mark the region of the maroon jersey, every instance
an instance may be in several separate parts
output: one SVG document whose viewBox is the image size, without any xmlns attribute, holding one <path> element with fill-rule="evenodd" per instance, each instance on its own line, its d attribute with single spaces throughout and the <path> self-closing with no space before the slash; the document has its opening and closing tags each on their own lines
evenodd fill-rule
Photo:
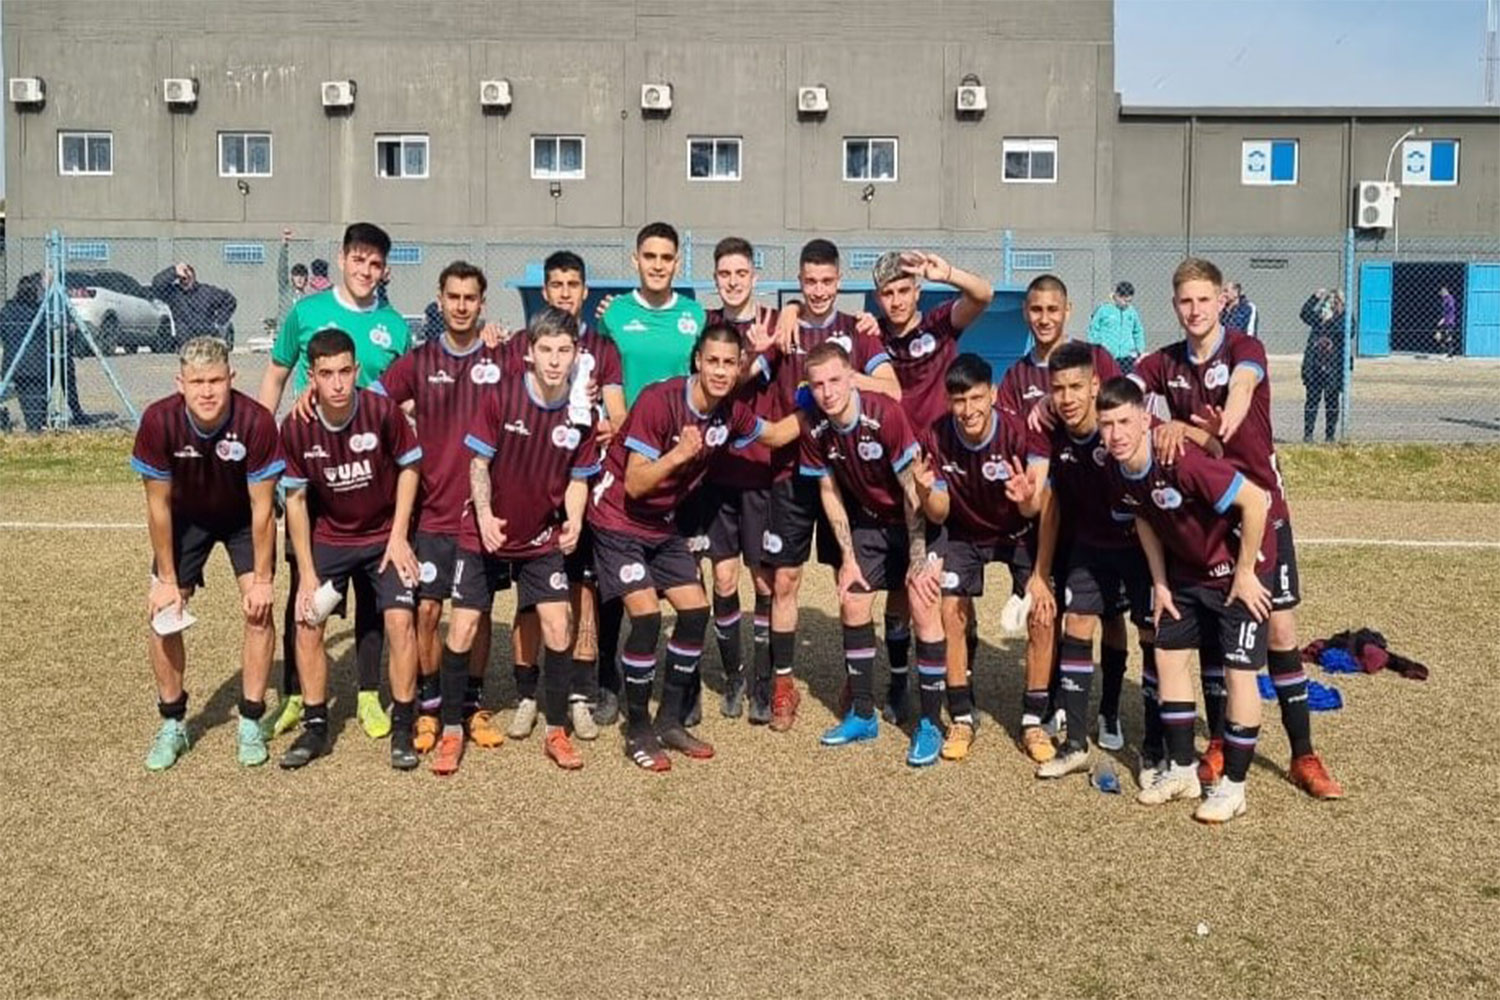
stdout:
<svg viewBox="0 0 1500 1000">
<path fill-rule="evenodd" d="M 997 409 L 992 410 L 992 423 L 987 438 L 973 445 L 964 437 L 950 414 L 940 417 L 931 424 L 922 441 L 923 448 L 932 455 L 947 486 L 950 500 L 950 512 L 946 525 L 952 537 L 980 545 L 996 545 L 1016 537 L 1028 529 L 1030 522 L 1006 495 L 1005 486 L 1012 473 L 1007 462 L 1014 461 L 1024 466 L 1027 440 L 1024 424 L 1019 418 Z"/>
<path fill-rule="evenodd" d="M 458 531 L 462 512 L 469 496 L 468 475 L 469 452 L 464 446 L 464 436 L 486 397 L 492 396 L 501 377 L 503 363 L 502 348 L 488 349 L 479 339 L 462 355 L 451 350 L 443 334 L 398 358 L 370 388 L 399 404 L 414 400 L 417 437 L 422 449 L 418 528 L 425 532 L 450 535 Z"/>
<path fill-rule="evenodd" d="M 859 393 L 856 398 L 856 416 L 849 426 L 839 426 L 822 413 L 805 421 L 800 438 L 799 472 L 812 478 L 833 475 L 843 494 L 852 520 L 872 518 L 884 525 L 905 526 L 904 494 L 897 475 L 919 455 L 920 447 L 899 403 L 880 393 Z"/>
<path fill-rule="evenodd" d="M 885 320 L 881 322 L 882 341 L 902 389 L 901 405 L 913 427 L 928 428 L 949 412 L 945 382 L 947 370 L 957 355 L 957 342 L 962 331 L 954 326 L 951 317 L 954 301 L 949 300 L 922 315 L 917 325 L 905 336 L 896 335 Z"/>
<path fill-rule="evenodd" d="M 578 342 L 578 352 L 580 356 L 589 355 L 594 358 L 594 368 L 593 379 L 600 390 L 606 387 L 623 388 L 623 370 L 619 351 L 613 339 L 580 323 L 580 334 Z M 527 370 L 526 356 L 530 346 L 529 338 L 524 330 L 518 332 L 499 349 L 503 354 L 505 375 L 520 374 Z"/>
<path fill-rule="evenodd" d="M 1047 460 L 1050 487 L 1060 508 L 1059 538 L 1071 537 L 1096 548 L 1121 548 L 1136 545 L 1133 518 L 1118 516 L 1118 509 L 1112 502 L 1111 459 L 1097 429 L 1082 439 L 1075 438 L 1059 419 L 1050 431 L 1029 432 L 1028 460 Z"/>
<path fill-rule="evenodd" d="M 1188 422 L 1194 414 L 1205 415 L 1209 407 L 1223 407 L 1227 401 L 1230 381 L 1234 373 L 1244 367 L 1254 372 L 1257 379 L 1249 412 L 1232 439 L 1224 444 L 1225 459 L 1270 494 L 1272 523 L 1279 523 L 1289 516 L 1273 442 L 1267 360 L 1264 344 L 1254 337 L 1232 332 L 1223 334 L 1212 352 L 1200 363 L 1192 359 L 1186 339 L 1139 358 L 1133 377 L 1147 392 L 1163 397 L 1172 419 Z"/>
<path fill-rule="evenodd" d="M 1029 351 L 1005 372 L 998 387 L 998 400 L 1001 408 L 1025 418 L 1035 403 L 1050 397 L 1051 391 L 1050 371 L 1046 362 L 1036 360 L 1034 352 Z M 1121 374 L 1118 364 L 1108 350 L 1099 345 L 1086 343 L 1092 353 L 1094 371 L 1101 383 Z"/>
<path fill-rule="evenodd" d="M 1114 507 L 1123 515 L 1143 518 L 1151 525 L 1167 553 L 1168 575 L 1173 583 L 1212 586 L 1226 591 L 1231 585 L 1239 550 L 1240 516 L 1230 508 L 1246 477 L 1227 461 L 1212 458 L 1195 444 L 1187 441 L 1184 452 L 1170 467 L 1154 460 L 1136 477 L 1112 460 L 1108 463 Z M 1271 571 L 1275 561 L 1275 536 L 1268 526 L 1261 540 L 1255 572 L 1262 575 Z"/>
<path fill-rule="evenodd" d="M 571 479 L 587 480 L 600 470 L 594 426 L 580 427 L 569 422 L 567 395 L 554 404 L 545 404 L 535 390 L 533 374 L 510 375 L 484 400 L 465 437 L 465 451 L 490 459 L 491 508 L 495 516 L 504 521 L 505 543 L 495 554 L 514 559 L 532 558 L 557 548 L 558 512 Z M 459 538 L 461 547 L 470 551 L 483 550 L 477 523 L 471 505 L 464 510 Z"/>
<path fill-rule="evenodd" d="M 673 534 L 676 510 L 702 482 L 715 453 L 727 447 L 744 449 L 762 434 L 765 423 L 742 402 L 728 399 L 707 413 L 698 412 L 691 403 L 690 392 L 694 376 L 679 376 L 648 384 L 637 398 L 623 426 L 612 441 L 605 460 L 603 477 L 593 486 L 590 520 L 599 528 L 641 535 L 657 541 Z M 700 428 L 704 446 L 693 460 L 664 478 L 650 496 L 629 499 L 625 492 L 625 470 L 631 452 L 655 461 L 671 450 L 679 440 L 682 429 L 690 425 Z"/>
<path fill-rule="evenodd" d="M 313 540 L 332 545 L 357 546 L 386 543 L 393 523 L 397 482 L 401 470 L 422 459 L 422 450 L 407 417 L 393 401 L 370 390 L 356 391 L 352 412 L 341 426 L 330 426 L 320 414 L 309 422 L 294 416 L 284 421 L 280 432 L 286 463 L 284 483 L 289 490 L 306 488 L 315 513 Z"/>
<path fill-rule="evenodd" d="M 248 525 L 252 517 L 248 484 L 275 478 L 285 467 L 273 416 L 253 398 L 232 389 L 225 421 L 215 432 L 204 434 L 193 423 L 184 398 L 180 392 L 152 403 L 141 417 L 130 462 L 132 469 L 145 478 L 171 482 L 171 510 L 174 518 L 216 530 L 233 530 Z"/>
<path fill-rule="evenodd" d="M 709 466 L 706 481 L 734 489 L 756 490 L 769 488 L 774 478 L 770 450 L 761 440 L 743 449 L 717 449 Z M 739 387 L 733 397 L 746 405 L 758 416 L 770 422 L 782 416 L 777 387 L 768 380 L 769 365 L 758 356 L 752 362 L 751 378 Z M 708 310 L 706 324 L 727 323 L 744 338 L 752 325 L 752 320 L 729 320 L 724 317 L 723 310 Z M 768 327 L 773 330 L 777 319 L 777 311 L 769 310 L 767 318 Z"/>
</svg>

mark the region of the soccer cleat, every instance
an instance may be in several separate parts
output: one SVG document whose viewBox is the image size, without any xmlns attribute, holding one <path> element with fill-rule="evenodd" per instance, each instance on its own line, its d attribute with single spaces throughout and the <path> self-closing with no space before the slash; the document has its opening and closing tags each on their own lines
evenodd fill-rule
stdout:
<svg viewBox="0 0 1500 1000">
<path fill-rule="evenodd" d="M 1044 721 L 1042 727 L 1048 736 L 1054 740 L 1060 742 L 1065 739 L 1067 734 L 1066 713 L 1059 707 Z"/>
<path fill-rule="evenodd" d="M 694 727 L 700 724 L 702 720 L 702 688 L 701 680 L 694 685 L 692 698 L 681 723 L 688 727 Z"/>
<path fill-rule="evenodd" d="M 241 717 L 237 729 L 237 760 L 240 765 L 248 767 L 260 766 L 268 760 L 269 754 L 264 731 L 259 720 L 246 719 Z"/>
<path fill-rule="evenodd" d="M 726 684 L 721 703 L 721 715 L 726 718 L 738 718 L 743 714 L 746 689 L 746 683 L 743 677 L 734 677 L 726 680 Z"/>
<path fill-rule="evenodd" d="M 1100 713 L 1098 720 L 1097 744 L 1101 749 L 1113 751 L 1123 749 L 1124 745 L 1123 730 L 1118 716 L 1112 718 Z"/>
<path fill-rule="evenodd" d="M 480 747 L 493 748 L 502 745 L 505 740 L 505 735 L 496 723 L 492 712 L 485 710 L 477 710 L 467 719 L 466 728 L 468 737 Z"/>
<path fill-rule="evenodd" d="M 877 739 L 880 724 L 876 716 L 860 716 L 851 710 L 840 723 L 824 732 L 819 741 L 826 746 L 839 746 Z"/>
<path fill-rule="evenodd" d="M 1137 773 L 1138 786 L 1142 791 L 1154 784 L 1160 774 L 1164 772 L 1169 765 L 1168 761 L 1151 759 L 1143 756 L 1139 762 Z"/>
<path fill-rule="evenodd" d="M 436 745 L 441 728 L 439 717 L 435 715 L 419 714 L 416 719 L 413 746 L 416 751 L 423 754 L 430 752 Z"/>
<path fill-rule="evenodd" d="M 1038 779 L 1057 779 L 1073 773 L 1087 771 L 1090 764 L 1090 752 L 1085 748 L 1065 747 L 1063 752 L 1055 756 L 1050 760 L 1038 765 L 1035 774 Z"/>
<path fill-rule="evenodd" d="M 1224 778 L 1215 785 L 1195 810 L 1193 818 L 1199 822 L 1207 824 L 1222 824 L 1244 814 L 1247 808 L 1244 781 L 1237 782 Z"/>
<path fill-rule="evenodd" d="M 599 728 L 595 721 L 588 704 L 582 701 L 572 701 L 569 706 L 569 718 L 573 731 L 574 736 L 582 740 L 591 741 L 597 738 L 599 734 Z"/>
<path fill-rule="evenodd" d="M 557 766 L 565 770 L 576 770 L 582 768 L 584 763 L 582 758 L 574 748 L 565 730 L 560 727 L 547 730 L 544 742 L 544 752 Z"/>
<path fill-rule="evenodd" d="M 189 748 L 190 743 L 185 723 L 177 719 L 163 719 L 146 757 L 145 766 L 150 771 L 162 771 L 172 766 Z"/>
<path fill-rule="evenodd" d="M 774 678 L 771 702 L 770 729 L 776 732 L 786 732 L 794 727 L 801 698 L 791 674 L 779 674 Z"/>
<path fill-rule="evenodd" d="M 431 761 L 431 770 L 435 775 L 446 776 L 454 774 L 459 768 L 464 752 L 464 738 L 461 732 L 454 732 L 446 730 L 441 734 Z"/>
<path fill-rule="evenodd" d="M 757 679 L 753 684 L 750 693 L 747 715 L 748 721 L 753 725 L 765 725 L 771 722 L 772 714 L 771 693 L 766 681 Z"/>
<path fill-rule="evenodd" d="M 662 748 L 656 734 L 651 728 L 643 726 L 628 733 L 625 748 L 626 755 L 640 768 L 655 772 L 664 772 L 671 769 L 671 761 Z"/>
<path fill-rule="evenodd" d="M 327 725 L 304 726 L 292 744 L 283 754 L 279 761 L 279 766 L 283 769 L 289 770 L 301 768 L 329 752 L 329 738 Z"/>
<path fill-rule="evenodd" d="M 1330 774 L 1320 756 L 1316 752 L 1293 758 L 1289 770 L 1289 776 L 1293 784 L 1307 792 L 1312 797 L 1322 800 L 1332 800 L 1344 798 L 1343 788 Z"/>
<path fill-rule="evenodd" d="M 1044 728 L 1040 726 L 1025 726 L 1022 730 L 1018 741 L 1021 748 L 1034 763 L 1041 764 L 1051 760 L 1056 756 L 1056 749 L 1051 739 Z"/>
<path fill-rule="evenodd" d="M 668 723 L 657 727 L 657 737 L 663 746 L 679 752 L 692 759 L 711 759 L 714 755 L 714 748 L 710 744 L 695 737 L 679 724 Z"/>
<path fill-rule="evenodd" d="M 280 704 L 278 714 L 271 719 L 271 736 L 279 736 L 292 730 L 299 726 L 302 720 L 304 708 L 304 700 L 300 694 L 293 694 L 284 698 Z"/>
<path fill-rule="evenodd" d="M 413 732 L 409 729 L 402 728 L 392 731 L 390 745 L 390 762 L 393 769 L 404 771 L 414 770 L 419 764 L 421 758 L 414 746 Z"/>
<path fill-rule="evenodd" d="M 603 687 L 599 692 L 598 700 L 591 708 L 591 713 L 594 723 L 600 727 L 614 725 L 619 719 L 619 700 L 618 693 Z"/>
<path fill-rule="evenodd" d="M 538 717 L 538 701 L 533 698 L 520 698 L 506 733 L 511 739 L 523 739 L 528 737 L 535 727 Z"/>
<path fill-rule="evenodd" d="M 941 757 L 945 760 L 958 761 L 966 758 L 972 746 L 976 732 L 975 726 L 970 722 L 957 721 L 950 726 L 941 750 Z"/>
<path fill-rule="evenodd" d="M 921 767 L 932 765 L 938 761 L 943 744 L 943 733 L 929 718 L 923 717 L 918 722 L 912 734 L 905 762 L 910 766 Z"/>
<path fill-rule="evenodd" d="M 389 716 L 380 703 L 379 692 L 360 690 L 357 697 L 357 716 L 362 728 L 369 738 L 378 740 L 388 736 L 391 730 L 391 722 Z"/>
<path fill-rule="evenodd" d="M 888 688 L 887 698 L 881 714 L 882 720 L 894 726 L 903 726 L 911 719 L 911 702 L 909 688 L 903 684 L 899 686 L 892 686 Z"/>
<path fill-rule="evenodd" d="M 1217 782 L 1224 772 L 1224 752 L 1222 739 L 1211 738 L 1197 765 L 1197 775 L 1201 786 L 1210 786 Z"/>
<path fill-rule="evenodd" d="M 1202 793 L 1195 769 L 1192 765 L 1180 765 L 1172 764 L 1166 769 L 1158 772 L 1152 784 L 1143 788 L 1137 795 L 1137 802 L 1146 805 L 1160 805 L 1176 799 L 1198 799 Z"/>
</svg>

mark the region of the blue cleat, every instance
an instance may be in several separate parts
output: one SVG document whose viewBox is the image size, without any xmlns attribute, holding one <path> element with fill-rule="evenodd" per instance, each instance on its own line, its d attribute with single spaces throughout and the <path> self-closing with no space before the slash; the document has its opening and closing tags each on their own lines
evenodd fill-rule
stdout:
<svg viewBox="0 0 1500 1000">
<path fill-rule="evenodd" d="M 858 715 L 852 709 L 839 724 L 829 729 L 822 735 L 820 742 L 826 746 L 838 746 L 877 739 L 879 728 L 878 718 L 873 714 L 867 717 Z"/>
<path fill-rule="evenodd" d="M 184 721 L 175 719 L 163 719 L 146 759 L 146 768 L 152 772 L 162 771 L 172 766 L 189 748 L 189 737 Z"/>
<path fill-rule="evenodd" d="M 936 763 L 939 757 L 943 742 L 943 733 L 930 719 L 923 717 L 918 723 L 913 733 L 906 760 L 909 765 L 915 767 L 927 766 Z"/>
</svg>

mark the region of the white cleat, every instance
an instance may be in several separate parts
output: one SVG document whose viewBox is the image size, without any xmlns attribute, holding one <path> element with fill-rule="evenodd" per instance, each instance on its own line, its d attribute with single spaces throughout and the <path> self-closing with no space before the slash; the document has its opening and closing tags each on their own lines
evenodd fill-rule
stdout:
<svg viewBox="0 0 1500 1000">
<path fill-rule="evenodd" d="M 507 736 L 512 739 L 523 739 L 529 736 L 535 727 L 538 717 L 538 701 L 533 698 L 521 698 L 518 703 L 507 731 Z"/>
<path fill-rule="evenodd" d="M 1086 772 L 1090 765 L 1090 752 L 1086 749 L 1073 749 L 1065 748 L 1061 754 L 1037 766 L 1035 774 L 1038 779 L 1057 779 L 1073 773 Z"/>
<path fill-rule="evenodd" d="M 1148 805 L 1160 805 L 1178 799 L 1199 799 L 1202 793 L 1194 765 L 1182 765 L 1172 764 L 1168 769 L 1158 772 L 1153 783 L 1142 788 L 1137 797 L 1137 803 Z"/>
<path fill-rule="evenodd" d="M 1244 814 L 1247 809 L 1245 785 L 1243 781 L 1236 782 L 1222 777 L 1210 790 L 1207 796 L 1194 812 L 1194 819 L 1204 824 L 1221 824 L 1226 823 Z"/>
</svg>

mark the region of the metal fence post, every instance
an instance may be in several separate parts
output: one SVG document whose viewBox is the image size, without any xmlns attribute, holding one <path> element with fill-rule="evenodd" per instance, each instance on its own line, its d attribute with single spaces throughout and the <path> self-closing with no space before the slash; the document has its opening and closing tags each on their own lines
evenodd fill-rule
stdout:
<svg viewBox="0 0 1500 1000">
<path fill-rule="evenodd" d="M 1013 286 L 1013 232 L 1009 229 L 1005 229 L 1002 234 L 1003 280 L 1003 284 L 1007 287 Z"/>
<path fill-rule="evenodd" d="M 693 236 L 691 230 L 685 230 L 683 236 L 683 263 L 682 276 L 690 282 L 694 279 L 693 264 Z"/>
<path fill-rule="evenodd" d="M 1344 245 L 1344 263 L 1343 286 L 1344 299 L 1343 330 L 1344 341 L 1343 364 L 1343 391 L 1340 397 L 1340 441 L 1349 440 L 1352 409 L 1351 403 L 1353 384 L 1352 374 L 1355 343 L 1353 334 L 1354 312 L 1356 307 L 1355 290 L 1355 230 L 1351 227 L 1346 230 Z"/>
</svg>

